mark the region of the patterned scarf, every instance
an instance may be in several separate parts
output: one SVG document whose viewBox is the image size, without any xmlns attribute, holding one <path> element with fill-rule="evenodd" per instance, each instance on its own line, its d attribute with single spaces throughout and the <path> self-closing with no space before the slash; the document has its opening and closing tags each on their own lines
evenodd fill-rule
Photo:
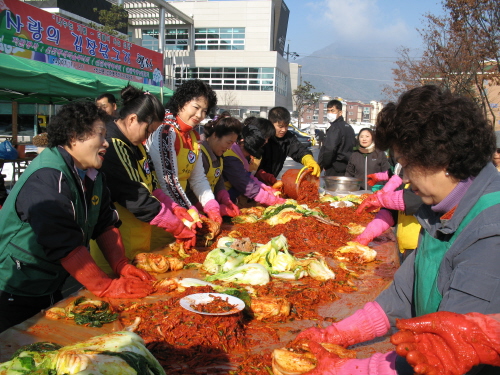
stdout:
<svg viewBox="0 0 500 375">
<path fill-rule="evenodd" d="M 165 112 L 165 116 L 159 131 L 154 133 L 151 135 L 159 137 L 158 142 L 162 165 L 161 166 L 161 172 L 164 179 L 165 179 L 167 191 L 165 193 L 178 204 L 188 210 L 192 205 L 178 179 L 178 175 L 175 161 L 177 160 L 177 155 L 175 149 L 175 144 L 176 134 L 174 127 L 180 131 L 181 130 L 174 116 L 167 109 Z M 158 178 L 162 178 L 160 175 Z"/>
</svg>

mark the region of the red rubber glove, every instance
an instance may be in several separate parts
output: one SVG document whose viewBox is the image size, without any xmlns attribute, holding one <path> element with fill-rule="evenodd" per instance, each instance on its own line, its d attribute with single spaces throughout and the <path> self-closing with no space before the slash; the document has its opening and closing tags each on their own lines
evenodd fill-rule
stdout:
<svg viewBox="0 0 500 375">
<path fill-rule="evenodd" d="M 394 225 L 394 220 L 392 214 L 387 210 L 381 209 L 376 215 L 374 219 L 369 223 L 363 232 L 354 239 L 354 241 L 366 246 L 375 238 L 382 234 L 386 230 L 390 227 Z"/>
<path fill-rule="evenodd" d="M 396 350 L 399 355 L 406 357 L 409 364 L 413 366 L 416 373 L 431 375 L 462 375 L 478 364 L 487 364 L 500 367 L 500 314 L 490 315 L 485 315 L 478 313 L 460 314 L 442 311 L 415 318 L 404 320 L 398 320 L 396 325 L 401 331 L 391 337 L 391 342 L 397 346 Z"/>
<path fill-rule="evenodd" d="M 363 201 L 357 209 L 355 213 L 360 214 L 364 209 L 367 212 L 371 212 L 379 208 L 385 208 L 404 211 L 405 210 L 405 206 L 403 198 L 403 190 L 398 190 L 391 192 L 385 192 L 381 191 L 376 194 L 372 194 Z"/>
<path fill-rule="evenodd" d="M 71 275 L 97 297 L 123 298 L 141 298 L 153 293 L 152 283 L 143 281 L 137 278 L 131 278 L 121 277 L 117 279 L 111 279 L 100 269 L 92 258 L 87 248 L 83 246 L 79 246 L 64 258 L 61 259 L 61 264 Z"/>
<path fill-rule="evenodd" d="M 367 181 L 368 185 L 373 186 L 377 183 L 381 181 L 386 181 L 389 179 L 388 172 L 389 171 L 384 171 L 386 172 L 380 172 L 372 174 L 369 174 L 367 177 Z"/>
<path fill-rule="evenodd" d="M 274 175 L 265 171 L 261 169 L 255 173 L 255 177 L 267 185 L 271 186 L 275 184 L 278 181 Z"/>
<path fill-rule="evenodd" d="M 219 203 L 214 199 L 210 199 L 205 205 L 203 209 L 203 210 L 207 215 L 210 219 L 219 224 L 222 224 L 222 218 Z"/>
<path fill-rule="evenodd" d="M 302 332 L 297 336 L 296 340 L 300 339 L 304 339 L 321 343 L 330 343 L 340 345 L 345 347 L 369 340 L 384 335 L 389 330 L 390 326 L 387 316 L 383 310 L 377 302 L 370 302 L 365 305 L 363 309 L 358 310 L 352 315 L 324 329 L 313 327 Z"/>
<path fill-rule="evenodd" d="M 233 203 L 231 199 L 230 198 L 228 191 L 224 189 L 217 192 L 216 197 L 217 200 L 220 204 L 220 212 L 222 216 L 228 216 L 232 217 L 239 216 L 241 213 L 237 205 Z"/>
<path fill-rule="evenodd" d="M 112 268 L 115 275 L 118 275 L 132 277 L 136 277 L 144 281 L 152 281 L 157 280 L 147 272 L 139 269 L 128 263 L 128 260 L 125 256 L 125 251 L 119 230 L 115 227 L 111 227 L 100 235 L 96 240 L 100 250 Z"/>
<path fill-rule="evenodd" d="M 264 205 L 270 206 L 278 204 L 282 204 L 286 203 L 286 200 L 277 196 L 274 195 L 266 190 L 261 188 L 254 200 Z"/>
<path fill-rule="evenodd" d="M 178 243 L 183 243 L 185 248 L 188 249 L 196 245 L 196 235 L 195 231 L 191 230 L 180 220 L 162 203 L 162 208 L 155 218 L 150 222 L 151 225 L 155 225 L 166 230 L 168 232 L 172 233 L 176 239 Z"/>
</svg>

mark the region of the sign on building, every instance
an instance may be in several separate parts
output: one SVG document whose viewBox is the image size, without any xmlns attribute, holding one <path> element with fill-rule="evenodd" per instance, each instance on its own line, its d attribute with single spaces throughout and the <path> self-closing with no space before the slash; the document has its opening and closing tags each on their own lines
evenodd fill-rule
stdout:
<svg viewBox="0 0 500 375">
<path fill-rule="evenodd" d="M 40 9 L 17 0 L 0 0 L 0 53 L 3 53 L 65 67 L 137 82 L 158 86 L 163 86 L 163 70 L 162 54 L 131 43 L 121 39 L 101 32 L 94 29 Z"/>
</svg>

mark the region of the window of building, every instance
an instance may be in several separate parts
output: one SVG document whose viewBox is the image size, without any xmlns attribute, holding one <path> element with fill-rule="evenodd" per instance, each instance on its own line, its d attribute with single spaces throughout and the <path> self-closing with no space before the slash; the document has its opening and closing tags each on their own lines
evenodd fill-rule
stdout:
<svg viewBox="0 0 500 375">
<path fill-rule="evenodd" d="M 276 68 L 276 74 L 274 74 L 275 68 L 269 67 L 203 67 L 187 68 L 183 70 L 181 66 L 177 65 L 175 76 L 177 86 L 183 81 L 189 79 L 201 79 L 210 85 L 214 90 L 231 90 L 254 91 L 274 91 L 286 97 L 288 85 L 288 76 Z"/>
<path fill-rule="evenodd" d="M 231 28 L 195 28 L 195 50 L 244 50 L 245 40 L 245 28 L 240 28 L 235 27 Z"/>
<path fill-rule="evenodd" d="M 188 50 L 188 40 L 189 38 L 188 29 L 166 29 L 165 32 L 165 50 Z M 142 46 L 155 51 L 159 50 L 159 29 L 142 29 Z"/>
<path fill-rule="evenodd" d="M 188 50 L 188 44 L 189 36 L 188 29 L 165 29 L 165 50 Z"/>
</svg>

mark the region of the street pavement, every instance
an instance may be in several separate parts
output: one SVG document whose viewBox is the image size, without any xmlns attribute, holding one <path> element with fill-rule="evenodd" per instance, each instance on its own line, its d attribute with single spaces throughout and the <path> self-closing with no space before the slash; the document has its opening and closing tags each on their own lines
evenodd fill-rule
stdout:
<svg viewBox="0 0 500 375">
<path fill-rule="evenodd" d="M 288 156 L 284 164 L 283 168 L 278 177 L 279 180 L 285 171 L 286 172 L 289 169 L 302 169 L 304 166 L 300 163 L 295 162 L 294 160 L 289 157 Z M 319 148 L 319 147 L 314 145 L 311 149 L 313 156 L 317 163 L 318 160 Z"/>
</svg>

